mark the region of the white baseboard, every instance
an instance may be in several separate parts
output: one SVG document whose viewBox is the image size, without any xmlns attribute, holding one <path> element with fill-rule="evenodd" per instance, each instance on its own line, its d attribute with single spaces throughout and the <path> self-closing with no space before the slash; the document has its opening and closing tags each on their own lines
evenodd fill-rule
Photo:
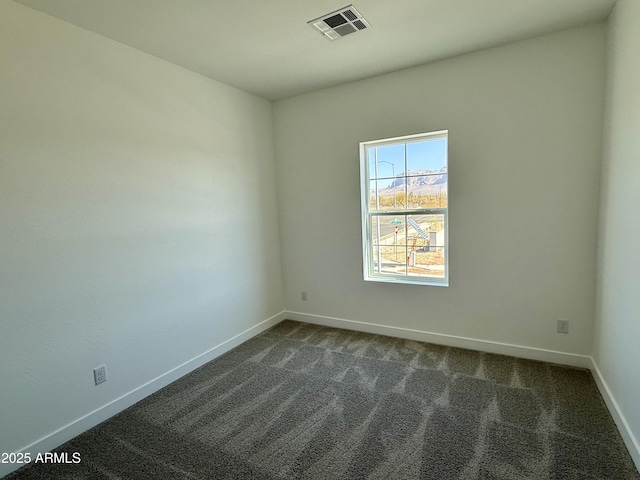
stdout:
<svg viewBox="0 0 640 480">
<path fill-rule="evenodd" d="M 48 452 L 95 426 L 157 391 L 199 367 L 225 353 L 238 345 L 287 318 L 285 312 L 283 311 L 236 335 L 224 341 L 210 349 L 108 403 L 49 434 L 16 451 L 16 452 L 31 453 L 32 459 L 40 452 Z M 23 465 L 9 464 L 0 464 L 0 479 Z"/>
<path fill-rule="evenodd" d="M 587 356 L 537 348 L 443 334 L 391 326 L 296 312 L 286 311 L 286 318 L 297 321 L 382 335 L 390 336 L 443 345 L 517 357 L 590 369 L 592 365 L 591 357 Z"/>
<path fill-rule="evenodd" d="M 628 450 L 638 470 L 640 471 L 640 444 L 634 435 L 630 427 L 618 405 L 601 372 L 595 360 L 592 358 L 591 370 L 598 388 L 610 412 Z"/>
</svg>

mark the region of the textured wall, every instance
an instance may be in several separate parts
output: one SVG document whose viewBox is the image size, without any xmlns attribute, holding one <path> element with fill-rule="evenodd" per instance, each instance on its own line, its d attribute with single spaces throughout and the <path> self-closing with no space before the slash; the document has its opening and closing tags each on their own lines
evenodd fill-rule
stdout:
<svg viewBox="0 0 640 480">
<path fill-rule="evenodd" d="M 271 103 L 264 101 L 14 3 L 0 1 L 0 357 L 0 453 L 19 449 L 142 385 L 283 310 L 275 184 Z M 92 367 L 106 363 L 110 381 L 98 387 L 93 386 Z"/>
<path fill-rule="evenodd" d="M 305 313 L 580 354 L 590 354 L 593 324 L 597 218 L 605 62 L 605 26 L 598 24 L 500 47 L 276 102 L 275 120 L 286 309 Z M 450 213 L 450 288 L 369 283 L 362 280 L 358 142 L 443 129 L 449 129 Z M 571 335 L 559 335 L 554 330 L 559 317 L 571 320 Z M 300 301 L 300 290 L 308 290 L 308 302 Z"/>
</svg>

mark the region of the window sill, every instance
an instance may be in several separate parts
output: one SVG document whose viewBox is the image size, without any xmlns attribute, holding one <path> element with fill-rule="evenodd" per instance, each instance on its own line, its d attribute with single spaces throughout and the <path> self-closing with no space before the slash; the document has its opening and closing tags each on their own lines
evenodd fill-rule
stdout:
<svg viewBox="0 0 640 480">
<path fill-rule="evenodd" d="M 418 285 L 427 286 L 448 287 L 449 283 L 448 279 L 427 279 L 423 280 L 412 277 L 377 276 L 373 276 L 365 274 L 364 280 L 368 282 L 387 283 L 399 284 Z"/>
</svg>

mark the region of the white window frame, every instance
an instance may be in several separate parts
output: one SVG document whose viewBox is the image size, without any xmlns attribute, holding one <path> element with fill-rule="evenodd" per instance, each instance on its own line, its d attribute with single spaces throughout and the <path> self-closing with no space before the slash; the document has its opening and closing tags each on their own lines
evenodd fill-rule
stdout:
<svg viewBox="0 0 640 480">
<path fill-rule="evenodd" d="M 449 268 L 448 207 L 449 203 L 448 140 L 448 130 L 437 131 L 378 140 L 361 142 L 360 147 L 361 206 L 362 230 L 363 265 L 363 276 L 365 281 L 438 286 L 449 286 Z M 371 148 L 419 142 L 438 139 L 447 139 L 447 157 L 445 161 L 447 178 L 447 206 L 442 208 L 398 208 L 382 210 L 374 210 L 370 208 L 370 178 L 368 153 Z M 405 274 L 380 273 L 374 271 L 375 262 L 373 258 L 374 252 L 373 246 L 372 217 L 379 215 L 444 215 L 443 229 L 444 241 L 444 277 L 411 275 L 407 270 Z M 407 158 L 405 153 L 405 174 L 407 169 Z M 405 234 L 405 246 L 409 244 Z"/>
</svg>

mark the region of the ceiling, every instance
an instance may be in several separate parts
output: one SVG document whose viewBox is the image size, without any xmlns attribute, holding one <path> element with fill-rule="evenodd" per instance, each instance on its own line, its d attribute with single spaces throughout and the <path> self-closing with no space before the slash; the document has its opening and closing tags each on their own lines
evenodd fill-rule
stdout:
<svg viewBox="0 0 640 480">
<path fill-rule="evenodd" d="M 505 43 L 605 19 L 616 0 L 277 0 L 15 0 L 20 3 L 222 82 L 271 100 L 284 98 Z M 347 5 L 351 2 L 371 25 L 369 29 L 331 42 L 306 23 L 311 20 Z"/>
</svg>

